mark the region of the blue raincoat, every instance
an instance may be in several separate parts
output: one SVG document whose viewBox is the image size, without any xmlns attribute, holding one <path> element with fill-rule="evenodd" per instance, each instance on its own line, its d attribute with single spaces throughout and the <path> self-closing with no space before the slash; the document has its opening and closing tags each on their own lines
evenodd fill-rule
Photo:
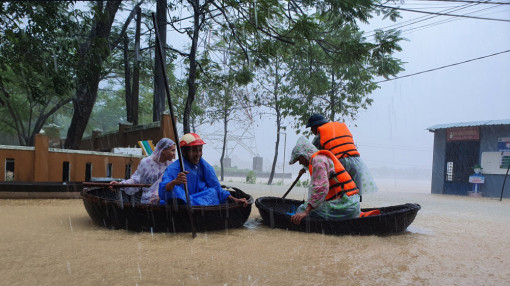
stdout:
<svg viewBox="0 0 510 286">
<path fill-rule="evenodd" d="M 190 173 L 186 175 L 187 179 L 187 184 L 190 197 L 190 206 L 205 205 L 217 205 L 225 203 L 230 193 L 222 188 L 214 171 L 213 167 L 202 158 L 197 165 L 192 164 L 186 159 L 183 160 L 185 170 Z M 172 199 L 177 199 L 177 202 L 181 204 L 186 204 L 186 196 L 184 186 L 183 184 L 177 185 L 170 191 L 166 191 L 165 187 L 167 184 L 175 179 L 180 171 L 180 160 L 178 159 L 169 166 L 166 169 L 159 187 L 159 192 L 160 204 L 165 204 L 172 201 Z"/>
</svg>

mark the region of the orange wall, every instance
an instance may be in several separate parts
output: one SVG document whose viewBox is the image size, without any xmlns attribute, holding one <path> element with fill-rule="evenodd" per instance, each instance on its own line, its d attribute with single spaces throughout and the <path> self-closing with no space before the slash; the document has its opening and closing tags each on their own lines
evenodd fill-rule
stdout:
<svg viewBox="0 0 510 286">
<path fill-rule="evenodd" d="M 0 181 L 5 181 L 5 171 L 6 159 L 14 159 L 15 164 L 15 168 L 14 181 L 34 181 L 34 165 L 28 162 L 34 162 L 34 147 L 17 147 L 19 148 L 7 149 L 0 148 Z"/>
<path fill-rule="evenodd" d="M 38 134 L 35 139 L 35 147 L 27 147 L 5 146 L 0 146 L 0 181 L 5 181 L 5 165 L 6 159 L 14 159 L 15 168 L 14 177 L 14 181 L 27 182 L 62 182 L 63 176 L 63 166 L 64 162 L 69 162 L 70 169 L 69 182 L 80 182 L 85 180 L 86 163 L 92 163 L 92 177 L 106 177 L 107 173 L 107 164 L 112 163 L 112 178 L 125 179 L 125 166 L 131 162 L 131 174 L 135 171 L 139 163 L 144 157 L 140 156 L 115 154 L 106 152 L 83 151 L 48 148 L 48 138 L 44 135 Z"/>
<path fill-rule="evenodd" d="M 84 181 L 85 179 L 86 163 L 92 163 L 92 177 L 106 177 L 107 171 L 107 166 L 110 162 L 112 165 L 112 178 L 125 178 L 125 166 L 130 163 L 132 165 L 131 170 L 133 174 L 142 158 L 143 157 L 135 156 L 130 157 L 126 155 L 118 156 L 120 155 L 109 153 L 105 153 L 105 155 L 91 154 L 92 153 L 100 153 L 98 152 L 83 152 L 78 153 L 56 152 L 49 151 L 49 155 L 50 159 L 48 169 L 52 168 L 52 172 L 49 172 L 47 180 L 51 182 L 62 181 L 63 167 L 65 161 L 69 162 L 70 168 L 70 181 Z"/>
</svg>

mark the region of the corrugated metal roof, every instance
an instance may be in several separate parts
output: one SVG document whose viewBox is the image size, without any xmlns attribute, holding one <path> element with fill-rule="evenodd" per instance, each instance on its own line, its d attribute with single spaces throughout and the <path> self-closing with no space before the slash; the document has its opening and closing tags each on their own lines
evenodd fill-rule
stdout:
<svg viewBox="0 0 510 286">
<path fill-rule="evenodd" d="M 436 130 L 441 129 L 460 127 L 469 127 L 478 126 L 499 125 L 510 125 L 510 119 L 503 119 L 499 120 L 490 120 L 482 121 L 464 122 L 456 123 L 440 124 L 434 125 L 426 129 L 432 132 Z"/>
</svg>

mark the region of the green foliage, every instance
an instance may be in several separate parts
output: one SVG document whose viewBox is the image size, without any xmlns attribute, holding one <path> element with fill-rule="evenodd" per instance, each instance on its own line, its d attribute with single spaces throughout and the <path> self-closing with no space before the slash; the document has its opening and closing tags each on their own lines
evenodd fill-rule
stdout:
<svg viewBox="0 0 510 286">
<path fill-rule="evenodd" d="M 374 99 L 368 97 L 379 87 L 375 82 L 379 76 L 387 78 L 394 75 L 403 70 L 401 61 L 392 57 L 393 53 L 401 50 L 398 42 L 402 40 L 397 31 L 392 30 L 384 32 L 376 31 L 373 42 L 368 42 L 362 37 L 362 33 L 357 26 L 345 25 L 340 29 L 336 30 L 328 35 L 327 42 L 332 48 L 331 52 L 324 49 L 324 45 L 311 43 L 307 46 L 296 51 L 301 57 L 294 57 L 289 65 L 294 67 L 291 71 L 291 83 L 296 87 L 295 92 L 287 101 L 285 113 L 296 118 L 293 126 L 300 129 L 307 120 L 310 114 L 317 112 L 322 113 L 331 120 L 337 120 L 343 117 L 355 118 L 360 109 L 367 109 Z"/>
<path fill-rule="evenodd" d="M 254 171 L 250 171 L 246 176 L 246 183 L 249 184 L 255 184 L 256 182 L 256 173 Z"/>
<path fill-rule="evenodd" d="M 235 81 L 240 85 L 245 85 L 249 84 L 252 80 L 254 76 L 253 71 L 248 68 L 247 66 L 242 66 L 244 67 L 240 70 L 235 72 L 234 75 Z"/>
<path fill-rule="evenodd" d="M 220 62 L 207 61 L 208 65 L 201 68 L 208 73 L 203 73 L 200 79 L 201 84 L 200 91 L 202 91 L 200 99 L 204 100 L 201 105 L 205 119 L 204 121 L 212 125 L 222 126 L 222 130 L 216 135 L 227 138 L 227 134 L 233 135 L 239 130 L 245 130 L 249 121 L 242 117 L 249 112 L 249 107 L 246 106 L 246 94 L 243 85 L 248 83 L 253 76 L 252 72 L 243 62 L 239 62 L 235 55 L 240 50 L 233 48 L 229 48 L 231 44 L 227 36 L 223 35 L 223 40 L 210 47 L 209 52 L 203 56 L 207 56 L 211 53 L 217 53 L 223 56 Z M 227 140 L 222 140 L 221 145 L 222 148 L 220 160 L 226 157 L 227 150 Z"/>
<path fill-rule="evenodd" d="M 195 82 L 195 75 L 192 71 L 197 53 L 196 45 L 198 37 L 207 33 L 207 51 L 210 47 L 210 42 L 223 44 L 239 68 L 234 67 L 237 84 L 247 85 L 256 73 L 254 67 L 264 67 L 274 56 L 289 57 L 285 61 L 287 67 L 295 73 L 282 84 L 291 86 L 295 97 L 310 95 L 313 99 L 300 100 L 301 104 L 292 109 L 290 105 L 282 110 L 283 114 L 306 118 L 311 110 L 302 114 L 302 105 L 307 105 L 314 109 L 322 109 L 325 103 L 329 106 L 331 117 L 336 118 L 336 114 L 356 116 L 358 102 L 363 109 L 371 102 L 364 99 L 376 86 L 372 85 L 373 77 L 389 75 L 398 70 L 398 65 L 390 55 L 396 50 L 394 44 L 400 40 L 396 37 L 385 42 L 378 40 L 373 43 L 365 42 L 357 22 L 366 23 L 376 12 L 393 20 L 398 16 L 395 10 L 384 10 L 377 7 L 378 1 L 369 0 L 355 1 L 334 0 L 322 1 L 294 1 L 260 0 L 255 2 L 247 1 L 224 1 L 220 5 L 214 1 L 199 2 L 196 8 L 190 3 L 179 1 L 172 2 L 171 8 L 178 10 L 185 5 L 190 5 L 189 10 L 195 13 L 192 18 L 197 22 L 177 30 L 187 33 L 192 40 L 190 52 L 180 52 L 190 60 L 189 82 L 194 86 Z M 212 56 L 206 55 L 199 63 L 200 67 L 211 66 Z M 361 69 L 362 79 L 353 73 L 347 76 L 348 69 Z M 372 51 L 382 59 L 375 62 L 370 59 Z M 187 95 L 191 101 L 195 98 L 194 89 Z M 386 65 L 377 65 L 382 60 L 390 63 L 390 68 Z M 181 24 L 181 18 L 175 17 L 172 22 Z M 350 105 L 342 104 L 342 100 L 354 103 Z M 335 91 L 349 85 L 350 89 Z M 324 97 L 316 102 L 315 97 Z M 360 82 L 352 85 L 351 80 Z M 337 80 L 330 80 L 334 76 Z M 336 108 L 338 102 L 341 107 Z"/>
<path fill-rule="evenodd" d="M 198 37 L 198 48 L 179 51 L 169 43 L 167 68 L 174 110 L 178 119 L 190 115 L 192 126 L 224 120 L 236 123 L 252 115 L 249 106 L 257 105 L 271 108 L 279 123 L 291 124 L 300 131 L 312 112 L 321 112 L 332 120 L 347 117 L 355 118 L 360 110 L 368 108 L 373 101 L 372 95 L 378 87 L 376 83 L 378 77 L 388 78 L 401 72 L 403 63 L 392 55 L 401 50 L 399 42 L 403 40 L 397 30 L 377 31 L 369 37 L 359 28 L 359 23 L 366 23 L 376 14 L 393 21 L 398 18 L 397 10 L 377 8 L 378 1 L 367 0 L 355 1 L 336 0 L 320 1 L 295 1 L 260 0 L 248 1 L 200 2 L 198 9 L 191 9 L 190 2 L 169 1 L 171 27 L 185 34 Z M 6 114 L 31 127 L 42 125 L 30 117 L 36 111 L 62 126 L 67 126 L 65 117 L 74 114 L 65 104 L 75 88 L 75 78 L 80 78 L 82 84 L 98 71 L 104 80 L 86 132 L 96 129 L 116 129 L 118 122 L 125 122 L 124 87 L 123 55 L 108 38 L 97 39 L 85 55 L 104 58 L 88 70 L 76 64 L 78 41 L 83 45 L 91 34 L 91 26 L 107 14 L 102 10 L 112 2 L 93 2 L 89 10 L 79 11 L 74 9 L 73 2 L 51 1 L 40 2 L 12 1 L 0 5 L 0 88 L 0 104 L 9 102 L 14 113 L 4 104 L 0 113 L 0 128 L 16 134 L 22 129 L 7 118 Z M 153 59 L 154 33 L 147 31 L 153 25 L 146 9 L 143 9 L 142 39 L 140 87 L 139 124 L 152 122 Z M 189 8 L 198 13 L 198 25 L 185 26 L 180 12 Z M 186 73 L 189 79 L 176 79 L 173 72 L 175 63 L 187 64 Z M 65 107 L 53 119 L 47 110 L 60 105 Z M 113 22 L 112 36 L 120 34 L 123 23 Z M 197 60 L 196 79 L 191 77 L 191 63 Z M 126 32 L 131 39 L 135 33 L 131 24 Z M 196 94 L 188 90 L 187 80 L 196 88 Z M 248 88 L 257 88 L 258 94 L 246 92 Z M 133 3 L 123 1 L 124 8 L 129 8 Z M 111 80 L 105 89 L 104 81 L 108 76 Z M 186 104 L 189 95 L 193 99 L 191 105 Z M 94 104 L 95 98 L 89 98 L 87 104 Z M 133 41 L 130 41 L 129 50 L 134 51 Z M 257 78 L 260 82 L 256 87 L 252 80 Z M 82 68 L 79 74 L 74 67 Z M 31 141 L 27 132 L 26 140 Z"/>
<path fill-rule="evenodd" d="M 312 112 L 322 112 L 333 121 L 346 116 L 355 119 L 359 110 L 368 108 L 374 99 L 369 97 L 379 86 L 375 83 L 378 77 L 387 77 L 395 75 L 402 70 L 402 62 L 391 55 L 401 49 L 398 44 L 402 39 L 398 31 L 376 31 L 369 41 L 357 23 L 368 23 L 374 14 L 382 15 L 384 19 L 396 20 L 399 16 L 396 10 L 378 8 L 378 2 L 370 0 L 356 1 L 335 0 L 331 1 L 306 1 L 294 2 L 289 6 L 284 1 L 262 0 L 254 4 L 250 2 L 228 1 L 221 6 L 214 7 L 222 12 L 210 17 L 211 21 L 204 20 L 204 30 L 212 31 L 210 41 L 222 44 L 229 52 L 236 65 L 230 65 L 233 69 L 237 83 L 245 85 L 255 78 L 259 78 L 259 84 L 253 87 L 258 93 L 253 101 L 254 105 L 274 108 L 274 115 L 285 119 L 294 118 L 293 126 L 299 130 Z M 216 81 L 227 87 L 228 83 L 225 77 L 217 77 Z M 261 83 L 260 76 L 266 70 L 265 83 Z M 207 64 L 211 66 L 212 56 L 208 56 Z M 276 76 L 275 69 L 277 64 L 280 75 Z M 278 86 L 271 91 L 268 90 L 270 86 Z M 213 10 L 203 9 L 205 14 Z"/>
<path fill-rule="evenodd" d="M 93 130 L 100 130 L 105 132 L 114 130 L 118 130 L 118 124 L 121 123 L 126 124 L 126 111 L 124 103 L 124 89 L 117 90 L 103 89 L 99 90 L 98 97 L 88 124 L 86 129 L 90 132 Z"/>
<path fill-rule="evenodd" d="M 0 127 L 4 132 L 17 134 L 20 145 L 33 145 L 33 135 L 38 133 L 47 121 L 49 117 L 70 101 L 72 92 L 74 88 L 74 59 L 73 54 L 77 48 L 76 41 L 70 35 L 79 31 L 79 25 L 72 20 L 73 13 L 68 11 L 71 4 L 66 2 L 35 3 L 23 2 L 10 2 L 1 6 L 0 11 L 0 77 L 0 98 L 1 122 Z"/>
</svg>

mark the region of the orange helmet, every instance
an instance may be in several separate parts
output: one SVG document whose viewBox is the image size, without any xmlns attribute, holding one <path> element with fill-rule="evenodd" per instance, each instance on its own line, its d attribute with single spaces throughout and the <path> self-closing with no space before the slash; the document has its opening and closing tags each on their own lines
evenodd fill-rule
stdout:
<svg viewBox="0 0 510 286">
<path fill-rule="evenodd" d="M 194 133 L 188 133 L 184 135 L 183 135 L 180 140 L 180 143 L 179 143 L 181 147 L 190 146 L 195 146 L 207 144 L 200 138 L 200 136 Z"/>
</svg>

